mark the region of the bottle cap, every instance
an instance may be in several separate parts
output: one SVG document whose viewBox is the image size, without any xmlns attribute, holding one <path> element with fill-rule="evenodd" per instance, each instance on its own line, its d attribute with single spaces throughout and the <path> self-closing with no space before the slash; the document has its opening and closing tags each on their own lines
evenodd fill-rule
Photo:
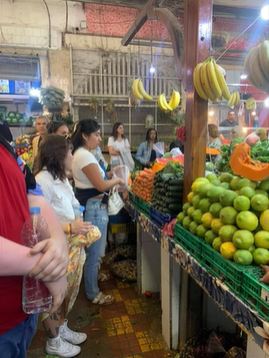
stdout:
<svg viewBox="0 0 269 358">
<path fill-rule="evenodd" d="M 40 207 L 31 207 L 30 209 L 30 213 L 31 215 L 36 214 L 40 214 Z"/>
<path fill-rule="evenodd" d="M 84 212 L 85 208 L 84 206 L 79 206 L 79 211 Z"/>
</svg>

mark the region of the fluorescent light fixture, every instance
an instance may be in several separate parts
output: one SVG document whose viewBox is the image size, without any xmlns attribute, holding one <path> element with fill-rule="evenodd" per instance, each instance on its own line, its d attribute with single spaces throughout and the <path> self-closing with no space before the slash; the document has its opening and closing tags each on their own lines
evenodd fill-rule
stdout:
<svg viewBox="0 0 269 358">
<path fill-rule="evenodd" d="M 269 20 L 269 4 L 268 4 L 264 6 L 263 6 L 261 10 L 261 15 L 262 19 L 267 20 Z"/>
<path fill-rule="evenodd" d="M 247 75 L 243 73 L 240 75 L 240 79 L 244 80 L 245 79 L 247 78 Z"/>
<path fill-rule="evenodd" d="M 151 66 L 149 70 L 150 73 L 153 74 L 155 73 L 155 68 L 152 63 Z"/>
<path fill-rule="evenodd" d="M 33 88 L 31 88 L 30 91 L 30 95 L 34 97 L 40 97 L 40 93 L 39 89 Z"/>
<path fill-rule="evenodd" d="M 267 97 L 264 102 L 265 106 L 269 108 L 269 97 Z"/>
<path fill-rule="evenodd" d="M 254 116 L 256 115 L 256 111 L 254 111 L 251 113 L 253 117 Z"/>
</svg>

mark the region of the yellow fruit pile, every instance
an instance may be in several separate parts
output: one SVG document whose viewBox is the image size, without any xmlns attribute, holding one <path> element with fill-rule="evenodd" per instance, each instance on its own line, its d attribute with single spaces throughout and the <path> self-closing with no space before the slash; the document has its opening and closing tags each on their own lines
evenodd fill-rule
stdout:
<svg viewBox="0 0 269 358">
<path fill-rule="evenodd" d="M 241 178 L 228 173 L 224 173 L 218 178 L 214 175 L 210 174 L 205 178 L 198 178 L 192 183 L 191 191 L 187 197 L 188 202 L 183 205 L 183 210 L 177 217 L 179 223 L 193 234 L 203 239 L 224 257 L 242 265 L 250 265 L 253 261 L 257 264 L 269 264 L 269 178 L 261 182 L 255 182 L 245 178 Z"/>
</svg>

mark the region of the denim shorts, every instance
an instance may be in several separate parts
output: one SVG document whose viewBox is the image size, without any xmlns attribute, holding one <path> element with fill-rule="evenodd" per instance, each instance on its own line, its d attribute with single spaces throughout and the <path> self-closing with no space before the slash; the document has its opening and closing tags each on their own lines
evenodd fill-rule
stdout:
<svg viewBox="0 0 269 358">
<path fill-rule="evenodd" d="M 29 347 L 32 339 L 36 331 L 38 316 L 38 314 L 33 314 L 28 317 L 23 321 L 10 330 L 1 335 L 0 336 L 0 348 L 1 346 L 0 354 L 0 358 L 26 358 L 27 356 L 26 351 Z"/>
</svg>

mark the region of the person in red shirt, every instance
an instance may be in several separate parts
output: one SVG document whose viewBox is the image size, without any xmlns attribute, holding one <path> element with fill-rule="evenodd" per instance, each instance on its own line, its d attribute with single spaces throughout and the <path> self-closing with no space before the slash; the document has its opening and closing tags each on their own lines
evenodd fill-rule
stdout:
<svg viewBox="0 0 269 358">
<path fill-rule="evenodd" d="M 45 200 L 40 189 L 36 186 L 34 178 L 29 170 L 19 158 L 17 162 L 12 149 L 2 136 L 0 136 L 0 208 L 1 212 L 0 219 L 0 308 L 0 358 L 26 358 L 26 351 L 36 330 L 37 315 L 26 315 L 22 309 L 22 276 L 27 275 L 44 281 L 52 296 L 53 302 L 48 314 L 53 314 L 64 301 L 67 285 L 65 274 L 68 263 L 68 250 L 64 234 L 53 210 Z M 21 245 L 21 232 L 23 224 L 30 214 L 28 209 L 33 206 L 40 206 L 43 218 L 47 221 L 50 231 L 51 237 L 39 243 L 32 249 Z"/>
</svg>

